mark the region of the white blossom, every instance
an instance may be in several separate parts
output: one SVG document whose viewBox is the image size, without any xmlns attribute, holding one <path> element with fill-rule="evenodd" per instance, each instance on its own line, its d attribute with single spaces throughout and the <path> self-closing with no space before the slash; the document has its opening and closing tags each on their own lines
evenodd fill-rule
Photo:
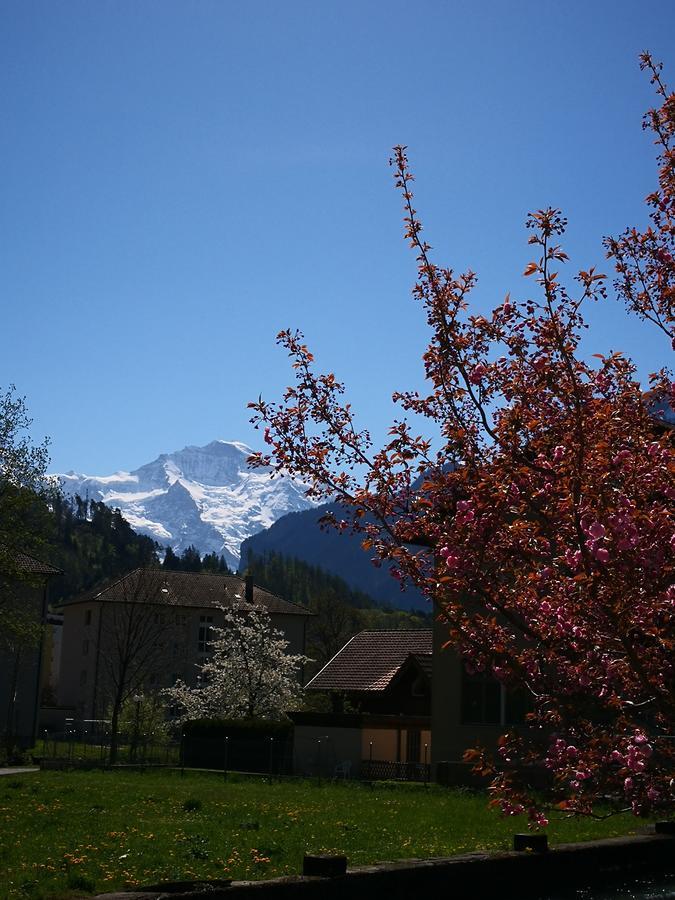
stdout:
<svg viewBox="0 0 675 900">
<path fill-rule="evenodd" d="M 212 628 L 210 644 L 211 656 L 204 664 L 198 665 L 199 675 L 196 687 L 191 687 L 181 680 L 164 692 L 172 705 L 178 706 L 181 711 L 178 723 L 201 718 L 254 718 L 279 719 L 296 704 L 301 691 L 297 670 L 308 660 L 304 655 L 287 655 L 288 642 L 281 631 L 273 627 L 267 610 L 260 606 L 241 606 L 235 609 L 223 607 L 224 626 Z"/>
</svg>

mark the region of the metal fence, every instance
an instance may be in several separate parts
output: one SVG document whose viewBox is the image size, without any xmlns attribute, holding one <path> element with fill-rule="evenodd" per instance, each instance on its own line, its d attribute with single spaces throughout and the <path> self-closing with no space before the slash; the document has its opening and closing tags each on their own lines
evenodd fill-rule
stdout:
<svg viewBox="0 0 675 900">
<path fill-rule="evenodd" d="M 373 759 L 348 759 L 337 753 L 330 740 L 313 740 L 300 756 L 302 760 L 299 771 L 294 764 L 294 742 L 292 734 L 273 738 L 268 736 L 240 737 L 200 737 L 186 734 L 177 739 L 132 733 L 119 735 L 115 754 L 111 754 L 110 733 L 104 728 L 92 728 L 81 723 L 75 723 L 63 732 L 45 733 L 32 750 L 34 759 L 46 767 L 106 768 L 111 766 L 168 767 L 217 771 L 251 773 L 280 777 L 294 774 L 320 778 L 347 779 L 356 777 L 367 781 L 390 780 L 427 783 L 431 776 L 431 766 L 426 762 L 401 762 Z"/>
<path fill-rule="evenodd" d="M 88 733 L 80 728 L 73 728 L 60 732 L 49 733 L 45 731 L 31 752 L 35 760 L 47 765 L 54 763 L 93 767 L 113 765 L 174 766 L 180 764 L 180 744 L 176 741 L 154 738 L 154 736 L 119 735 L 115 756 L 112 760 L 110 737 L 109 733 Z"/>
<path fill-rule="evenodd" d="M 362 760 L 361 765 L 361 777 L 366 780 L 394 780 L 422 782 L 426 783 L 430 780 L 431 772 L 431 767 L 428 763 L 410 762 L 400 762 L 381 760 Z"/>
<path fill-rule="evenodd" d="M 46 767 L 107 767 L 112 766 L 173 767 L 256 773 L 278 776 L 293 773 L 293 740 L 282 740 L 263 737 L 246 738 L 196 737 L 187 734 L 176 740 L 156 740 L 153 736 L 120 733 L 115 752 L 111 753 L 110 733 L 104 730 L 90 731 L 79 725 L 54 733 L 45 732 L 32 751 L 33 758 Z"/>
<path fill-rule="evenodd" d="M 241 737 L 206 737 L 194 736 L 187 733 L 182 740 L 182 758 L 184 767 L 266 774 L 276 776 L 293 774 L 293 736 L 275 738 L 267 736 Z"/>
</svg>

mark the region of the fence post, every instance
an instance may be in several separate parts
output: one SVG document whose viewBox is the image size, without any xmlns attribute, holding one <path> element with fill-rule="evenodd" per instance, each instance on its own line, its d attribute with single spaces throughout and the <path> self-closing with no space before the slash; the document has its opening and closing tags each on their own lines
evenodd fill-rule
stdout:
<svg viewBox="0 0 675 900">
<path fill-rule="evenodd" d="M 426 742 L 424 745 L 424 784 L 426 788 L 428 785 L 428 745 Z"/>
<path fill-rule="evenodd" d="M 229 742 L 229 738 L 227 735 L 224 739 L 224 747 L 223 770 L 223 774 L 224 780 L 227 780 L 228 756 Z"/>
<path fill-rule="evenodd" d="M 181 728 L 180 747 L 179 751 L 180 757 L 181 777 L 184 777 L 185 772 L 184 769 L 184 743 L 185 737 L 184 728 Z"/>
<path fill-rule="evenodd" d="M 273 756 L 274 738 L 270 736 L 269 740 L 270 744 L 269 745 L 269 771 L 270 777 L 273 773 Z"/>
</svg>

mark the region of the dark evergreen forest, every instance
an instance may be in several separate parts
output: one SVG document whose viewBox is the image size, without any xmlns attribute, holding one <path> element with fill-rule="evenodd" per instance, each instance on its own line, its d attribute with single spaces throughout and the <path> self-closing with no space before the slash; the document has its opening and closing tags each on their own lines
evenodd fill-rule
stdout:
<svg viewBox="0 0 675 900">
<path fill-rule="evenodd" d="M 49 532 L 45 548 L 52 564 L 62 569 L 64 574 L 53 580 L 50 587 L 50 598 L 52 605 L 60 604 L 89 589 L 125 574 L 135 568 L 159 565 L 159 545 L 151 538 L 137 534 L 117 509 L 112 509 L 100 502 L 56 495 L 51 502 L 51 514 L 49 518 Z"/>
</svg>

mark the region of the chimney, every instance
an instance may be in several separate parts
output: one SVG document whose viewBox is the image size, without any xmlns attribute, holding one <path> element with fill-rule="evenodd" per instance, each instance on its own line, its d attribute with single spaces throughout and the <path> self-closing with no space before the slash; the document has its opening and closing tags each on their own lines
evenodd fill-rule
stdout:
<svg viewBox="0 0 675 900">
<path fill-rule="evenodd" d="M 253 575 L 245 575 L 245 602 L 248 604 L 253 604 Z"/>
</svg>

